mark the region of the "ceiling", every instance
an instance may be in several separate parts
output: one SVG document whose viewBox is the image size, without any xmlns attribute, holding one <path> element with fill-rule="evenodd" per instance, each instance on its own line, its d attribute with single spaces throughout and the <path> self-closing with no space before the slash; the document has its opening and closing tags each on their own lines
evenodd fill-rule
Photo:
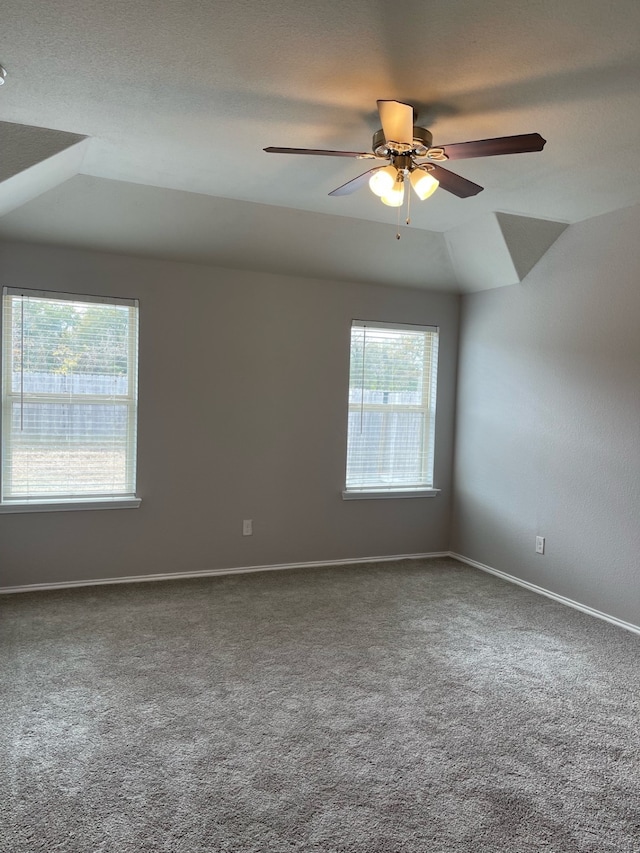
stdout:
<svg viewBox="0 0 640 853">
<path fill-rule="evenodd" d="M 640 134 L 640 5 L 634 0 L 487 0 L 379 2 L 375 0 L 237 0 L 233 3 L 208 0 L 56 0 L 3 0 L 0 60 L 9 73 L 0 93 L 0 121 L 66 132 L 74 143 L 86 136 L 81 156 L 45 179 L 27 169 L 31 189 L 17 194 L 0 220 L 0 237 L 44 241 L 250 267 L 445 289 L 462 289 L 448 255 L 446 234 L 497 212 L 567 224 L 640 202 L 640 172 L 637 149 Z M 413 203 L 411 228 L 396 242 L 396 212 L 380 203 L 366 188 L 350 196 L 329 198 L 327 193 L 369 167 L 356 159 L 265 154 L 266 145 L 368 150 L 379 123 L 375 105 L 378 98 L 398 99 L 416 105 L 419 123 L 431 129 L 435 145 L 538 131 L 548 140 L 543 152 L 454 162 L 449 167 L 486 188 L 476 197 L 461 200 L 440 189 L 428 201 Z"/>
</svg>

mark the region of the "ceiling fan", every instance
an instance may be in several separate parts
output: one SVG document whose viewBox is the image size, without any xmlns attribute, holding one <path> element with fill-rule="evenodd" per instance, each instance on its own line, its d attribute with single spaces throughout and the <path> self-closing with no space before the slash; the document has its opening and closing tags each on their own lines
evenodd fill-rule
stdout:
<svg viewBox="0 0 640 853">
<path fill-rule="evenodd" d="M 461 199 L 478 194 L 483 187 L 436 164 L 449 160 L 541 151 L 547 141 L 537 133 L 503 137 L 432 147 L 432 133 L 424 127 L 414 126 L 414 110 L 411 105 L 392 100 L 378 100 L 377 105 L 382 128 L 373 134 L 372 153 L 361 152 L 271 147 L 263 149 L 268 153 L 276 153 L 349 157 L 366 160 L 384 160 L 388 165 L 378 165 L 330 192 L 330 196 L 347 195 L 359 189 L 368 181 L 370 188 L 387 206 L 400 207 L 404 199 L 404 186 L 407 180 L 421 200 L 428 198 L 439 186 Z"/>
</svg>

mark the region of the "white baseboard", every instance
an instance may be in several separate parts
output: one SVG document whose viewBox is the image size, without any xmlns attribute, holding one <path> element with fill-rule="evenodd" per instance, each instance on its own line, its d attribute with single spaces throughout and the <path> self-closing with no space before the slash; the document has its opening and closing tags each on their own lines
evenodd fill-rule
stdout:
<svg viewBox="0 0 640 853">
<path fill-rule="evenodd" d="M 542 595 L 555 601 L 578 610 L 582 612 L 608 622 L 633 633 L 640 634 L 640 626 L 624 621 L 605 613 L 553 592 L 547 589 L 526 581 L 454 552 L 449 552 L 449 556 L 472 567 L 496 576 L 504 580 L 522 587 L 537 594 Z"/>
<path fill-rule="evenodd" d="M 451 556 L 448 551 L 439 552 L 358 558 L 351 558 L 338 560 L 292 563 L 215 569 L 192 572 L 182 572 L 83 580 L 0 587 L 0 594 L 12 594 L 26 592 L 66 589 L 79 587 L 161 581 L 198 578 L 223 575 L 307 568 L 317 568 L 334 566 L 363 564 L 375 562 L 386 562 L 411 559 L 431 559 Z"/>
</svg>

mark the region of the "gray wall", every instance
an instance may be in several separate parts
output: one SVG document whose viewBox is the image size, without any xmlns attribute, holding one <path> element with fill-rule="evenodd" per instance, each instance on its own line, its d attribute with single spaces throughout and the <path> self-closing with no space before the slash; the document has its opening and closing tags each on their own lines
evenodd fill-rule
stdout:
<svg viewBox="0 0 640 853">
<path fill-rule="evenodd" d="M 137 297 L 141 305 L 140 338 L 139 490 L 143 500 L 140 509 L 0 515 L 0 586 L 120 576 L 441 551 L 449 546 L 453 430 L 459 298 L 450 294 L 289 277 L 35 246 L 0 243 L 0 282 L 7 285 Z M 439 392 L 436 434 L 436 484 L 443 492 L 435 499 L 343 501 L 350 323 L 353 318 L 441 325 Z M 253 518 L 254 536 L 241 537 L 242 518 Z"/>
<path fill-rule="evenodd" d="M 640 622 L 640 207 L 634 207 L 571 226 L 521 284 L 464 297 L 461 318 L 457 416 L 453 551 L 636 624 Z M 546 536 L 547 554 L 534 554 L 535 534 Z"/>
</svg>

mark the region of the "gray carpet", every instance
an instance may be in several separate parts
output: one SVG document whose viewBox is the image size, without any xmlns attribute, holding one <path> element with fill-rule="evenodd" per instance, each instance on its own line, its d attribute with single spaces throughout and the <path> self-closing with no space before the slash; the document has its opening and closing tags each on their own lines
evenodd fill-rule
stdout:
<svg viewBox="0 0 640 853">
<path fill-rule="evenodd" d="M 638 853 L 640 849 L 640 638 L 447 559 L 260 574 L 8 596 L 1 599 L 3 675 L 1 791 L 2 853 L 45 851 L 208 853 L 226 851 L 357 853 Z"/>
</svg>

